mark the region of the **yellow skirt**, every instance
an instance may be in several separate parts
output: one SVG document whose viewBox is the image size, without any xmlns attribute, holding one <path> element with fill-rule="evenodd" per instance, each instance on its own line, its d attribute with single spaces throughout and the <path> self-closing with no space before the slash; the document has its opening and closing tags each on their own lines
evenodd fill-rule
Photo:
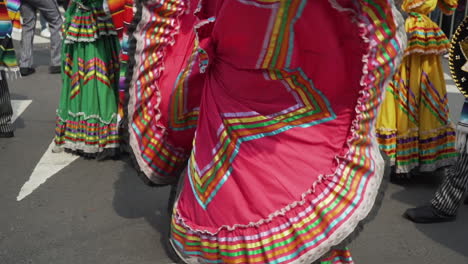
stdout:
<svg viewBox="0 0 468 264">
<path fill-rule="evenodd" d="M 407 173 L 416 168 L 424 172 L 430 172 L 442 167 L 454 164 L 457 154 L 455 148 L 455 133 L 454 128 L 449 118 L 448 100 L 442 66 L 439 55 L 431 54 L 412 53 L 404 58 L 398 70 L 386 91 L 386 96 L 381 108 L 376 127 L 377 137 L 381 148 L 390 158 L 397 173 Z"/>
</svg>

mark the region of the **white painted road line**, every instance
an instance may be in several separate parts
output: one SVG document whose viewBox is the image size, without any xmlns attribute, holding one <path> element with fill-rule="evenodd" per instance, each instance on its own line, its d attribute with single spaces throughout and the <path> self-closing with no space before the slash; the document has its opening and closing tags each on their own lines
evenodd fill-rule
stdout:
<svg viewBox="0 0 468 264">
<path fill-rule="evenodd" d="M 61 170 L 66 167 L 79 157 L 65 152 L 57 153 L 52 153 L 52 149 L 54 146 L 54 142 L 52 141 L 48 148 L 34 169 L 29 179 L 22 187 L 18 195 L 17 202 L 23 199 L 37 189 L 40 185 L 44 183 L 51 177 Z M 13 113 L 12 122 L 14 122 L 27 108 L 32 102 L 32 100 L 12 100 L 11 103 L 12 103 Z"/>
<path fill-rule="evenodd" d="M 11 100 L 11 102 L 13 110 L 13 114 L 11 122 L 14 123 L 19 116 L 25 111 L 27 107 L 31 104 L 32 100 Z"/>
<path fill-rule="evenodd" d="M 56 143 L 52 142 L 34 169 L 29 179 L 22 187 L 17 197 L 17 202 L 23 199 L 30 194 L 51 177 L 61 170 L 66 167 L 79 157 L 65 152 L 53 153 L 52 150 Z"/>
</svg>

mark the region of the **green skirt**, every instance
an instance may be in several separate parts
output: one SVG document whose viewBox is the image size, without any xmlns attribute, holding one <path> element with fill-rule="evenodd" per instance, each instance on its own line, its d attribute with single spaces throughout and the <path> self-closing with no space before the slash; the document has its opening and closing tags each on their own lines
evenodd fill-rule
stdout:
<svg viewBox="0 0 468 264">
<path fill-rule="evenodd" d="M 60 102 L 57 112 L 56 131 L 55 142 L 57 147 L 88 156 L 93 156 L 105 153 L 113 152 L 119 148 L 118 123 L 117 115 L 118 110 L 119 50 L 118 39 L 109 16 L 103 12 L 101 8 L 82 9 L 74 4 L 67 12 L 64 26 L 65 34 L 62 56 L 62 73 L 63 83 Z"/>
</svg>

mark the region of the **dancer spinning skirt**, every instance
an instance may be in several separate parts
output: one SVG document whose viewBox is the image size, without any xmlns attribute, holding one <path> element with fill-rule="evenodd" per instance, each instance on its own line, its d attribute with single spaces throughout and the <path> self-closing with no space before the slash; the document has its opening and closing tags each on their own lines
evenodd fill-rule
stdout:
<svg viewBox="0 0 468 264">
<path fill-rule="evenodd" d="M 66 20 L 64 26 L 64 41 L 62 57 L 62 72 L 63 84 L 60 103 L 57 112 L 57 120 L 55 141 L 57 149 L 64 149 L 89 157 L 107 158 L 116 154 L 119 144 L 117 117 L 119 69 L 119 42 L 110 16 L 103 11 L 103 0 L 73 0 L 66 13 Z"/>
<path fill-rule="evenodd" d="M 455 148 L 455 132 L 449 117 L 448 99 L 441 60 L 441 55 L 447 52 L 449 47 L 449 41 L 442 31 L 427 15 L 436 8 L 437 4 L 444 13 L 449 14 L 455 11 L 457 0 L 404 0 L 402 7 L 409 15 L 406 21 L 406 30 L 409 35 L 408 44 L 403 61 L 389 86 L 387 88 L 386 97 L 381 109 L 377 124 L 377 134 L 381 149 L 386 152 L 394 166 L 396 175 L 407 175 L 412 169 L 417 168 L 422 172 L 430 172 L 445 166 L 454 164 L 457 155 Z"/>
<path fill-rule="evenodd" d="M 403 41 L 398 34 L 398 15 L 387 0 L 349 0 L 327 1 L 287 0 L 192 0 L 150 0 L 143 3 L 136 15 L 133 48 L 134 65 L 131 77 L 127 110 L 130 147 L 139 169 L 152 184 L 165 184 L 180 181 L 172 215 L 170 242 L 180 258 L 186 263 L 353 263 L 350 253 L 344 247 L 378 202 L 384 167 L 374 132 L 374 123 L 387 80 L 395 70 Z"/>
</svg>

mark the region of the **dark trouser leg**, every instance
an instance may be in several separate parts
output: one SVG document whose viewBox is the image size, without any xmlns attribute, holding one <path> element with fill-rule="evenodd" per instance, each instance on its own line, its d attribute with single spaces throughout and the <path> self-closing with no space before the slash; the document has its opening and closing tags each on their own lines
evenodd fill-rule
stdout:
<svg viewBox="0 0 468 264">
<path fill-rule="evenodd" d="M 1 74 L 0 87 L 0 133 L 8 133 L 13 132 L 13 126 L 11 122 L 11 117 L 12 119 L 13 112 L 11 104 L 10 95 L 6 78 L 5 74 L 2 70 Z"/>
<path fill-rule="evenodd" d="M 32 67 L 33 63 L 33 46 L 34 32 L 36 24 L 36 11 L 35 7 L 31 5 L 25 0 L 21 5 L 20 11 L 22 19 L 22 27 L 21 50 L 21 55 L 19 63 L 20 67 L 24 68 L 28 68 Z"/>
<path fill-rule="evenodd" d="M 447 177 L 437 191 L 435 196 L 432 200 L 431 203 L 434 208 L 443 213 L 451 216 L 456 215 L 457 211 L 460 206 L 462 202 L 462 198 L 467 188 L 468 180 L 468 153 L 461 153 L 459 157 L 455 166 L 449 169 Z"/>
<path fill-rule="evenodd" d="M 21 5 L 28 4 L 37 9 L 45 19 L 49 26 L 49 30 L 51 34 L 50 40 L 51 46 L 51 66 L 61 66 L 61 47 L 62 43 L 61 38 L 61 34 L 62 18 L 59 9 L 58 4 L 56 0 L 23 0 Z"/>
</svg>

